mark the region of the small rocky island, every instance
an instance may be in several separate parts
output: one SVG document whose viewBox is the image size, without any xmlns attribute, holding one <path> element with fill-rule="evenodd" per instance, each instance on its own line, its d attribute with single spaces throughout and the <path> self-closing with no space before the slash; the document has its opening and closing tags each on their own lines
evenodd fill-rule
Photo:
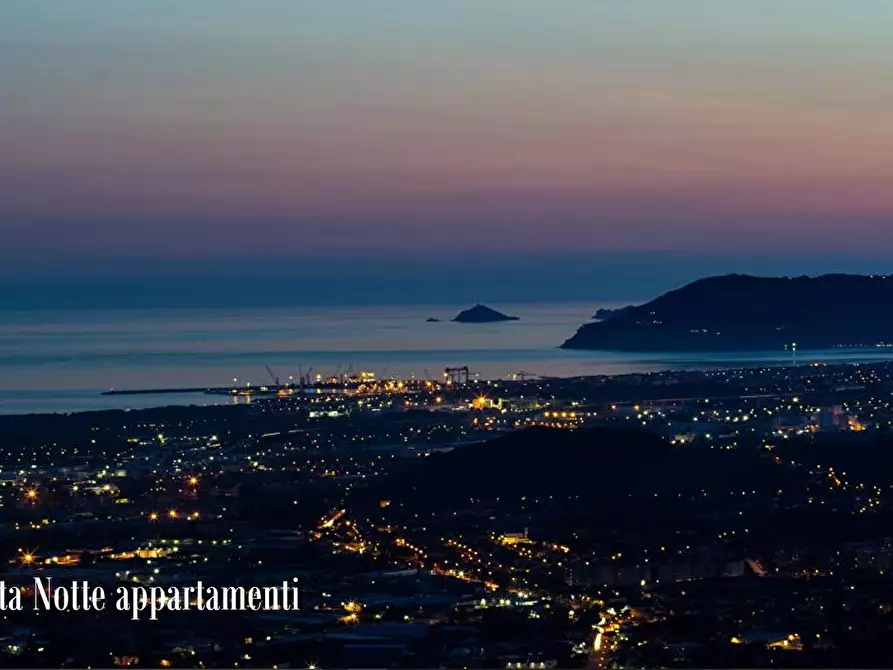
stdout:
<svg viewBox="0 0 893 670">
<path fill-rule="evenodd" d="M 488 323 L 508 321 L 518 321 L 518 317 L 506 315 L 481 304 L 478 304 L 473 307 L 460 312 L 453 320 L 454 322 L 467 323 Z"/>
<path fill-rule="evenodd" d="M 441 320 L 439 319 L 434 317 L 430 317 L 425 321 L 428 323 L 433 323 L 438 322 Z"/>
</svg>

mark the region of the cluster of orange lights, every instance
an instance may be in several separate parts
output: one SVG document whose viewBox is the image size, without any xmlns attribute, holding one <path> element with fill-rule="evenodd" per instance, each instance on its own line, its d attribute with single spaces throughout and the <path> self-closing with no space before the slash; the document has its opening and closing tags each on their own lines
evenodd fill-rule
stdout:
<svg viewBox="0 0 893 670">
<path fill-rule="evenodd" d="M 482 395 L 475 398 L 472 402 L 472 406 L 477 409 L 482 409 L 486 408 L 490 406 L 490 401 L 488 397 Z"/>
<path fill-rule="evenodd" d="M 564 419 L 577 419 L 577 412 L 568 412 L 564 411 L 560 412 L 556 411 L 554 412 L 545 412 L 543 417 L 557 419 L 559 418 Z"/>
</svg>

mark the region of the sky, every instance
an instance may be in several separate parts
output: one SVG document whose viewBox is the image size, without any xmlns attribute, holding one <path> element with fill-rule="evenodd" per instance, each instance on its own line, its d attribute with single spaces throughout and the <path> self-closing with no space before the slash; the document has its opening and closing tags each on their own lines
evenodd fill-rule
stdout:
<svg viewBox="0 0 893 670">
<path fill-rule="evenodd" d="M 156 0 L 152 2 L 28 0 L 0 3 L 0 274 L 9 282 L 56 274 L 125 273 L 177 277 L 185 266 L 259 267 L 296 258 L 328 267 L 365 262 L 400 283 L 392 263 L 430 259 L 475 271 L 473 282 L 533 277 L 538 268 L 519 270 L 515 259 L 544 263 L 540 271 L 591 282 L 638 263 L 634 276 L 660 271 L 664 285 L 710 269 L 798 271 L 882 271 L 893 255 L 893 48 L 893 3 L 882 0 L 488 0 L 337 2 L 302 0 Z M 491 261 L 506 271 L 488 278 L 479 265 Z"/>
</svg>

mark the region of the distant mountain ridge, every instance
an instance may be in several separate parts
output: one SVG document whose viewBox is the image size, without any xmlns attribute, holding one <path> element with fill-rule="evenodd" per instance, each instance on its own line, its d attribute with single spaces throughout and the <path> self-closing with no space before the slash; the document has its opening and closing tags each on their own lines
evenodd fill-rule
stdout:
<svg viewBox="0 0 893 670">
<path fill-rule="evenodd" d="M 777 278 L 731 274 L 701 279 L 665 294 L 647 303 L 613 313 L 610 318 L 581 326 L 575 335 L 560 345 L 566 349 L 637 351 L 742 351 L 779 350 L 796 342 L 798 348 L 870 347 L 893 341 L 893 277 L 886 275 L 869 276 L 840 274 Z"/>
</svg>

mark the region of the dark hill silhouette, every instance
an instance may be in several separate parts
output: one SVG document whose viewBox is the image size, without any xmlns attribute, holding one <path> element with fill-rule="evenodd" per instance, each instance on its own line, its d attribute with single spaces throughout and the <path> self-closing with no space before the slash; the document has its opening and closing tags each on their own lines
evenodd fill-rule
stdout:
<svg viewBox="0 0 893 670">
<path fill-rule="evenodd" d="M 887 308 L 893 301 L 893 277 L 836 274 L 816 277 L 774 278 L 734 275 L 705 278 L 663 295 L 645 304 L 616 312 L 609 319 L 584 325 L 561 346 L 570 349 L 596 349 L 638 351 L 732 351 L 778 350 L 795 342 L 800 349 L 867 346 L 893 341 L 893 313 Z"/>
<path fill-rule="evenodd" d="M 460 312 L 453 320 L 454 322 L 471 323 L 484 323 L 519 320 L 518 317 L 506 315 L 482 304 L 478 304 L 473 307 Z"/>
<path fill-rule="evenodd" d="M 762 490 L 770 501 L 775 490 L 791 484 L 788 474 L 754 449 L 722 450 L 700 445 L 675 446 L 657 435 L 633 429 L 588 428 L 572 431 L 531 427 L 484 443 L 459 447 L 452 451 L 410 461 L 405 470 L 389 475 L 358 494 L 361 501 L 371 506 L 383 497 L 416 514 L 467 508 L 471 498 L 482 504 L 518 502 L 522 497 L 575 499 L 574 508 L 611 510 L 611 515 L 653 513 L 656 505 L 668 513 L 707 493 L 726 499 L 730 490 Z"/>
</svg>

